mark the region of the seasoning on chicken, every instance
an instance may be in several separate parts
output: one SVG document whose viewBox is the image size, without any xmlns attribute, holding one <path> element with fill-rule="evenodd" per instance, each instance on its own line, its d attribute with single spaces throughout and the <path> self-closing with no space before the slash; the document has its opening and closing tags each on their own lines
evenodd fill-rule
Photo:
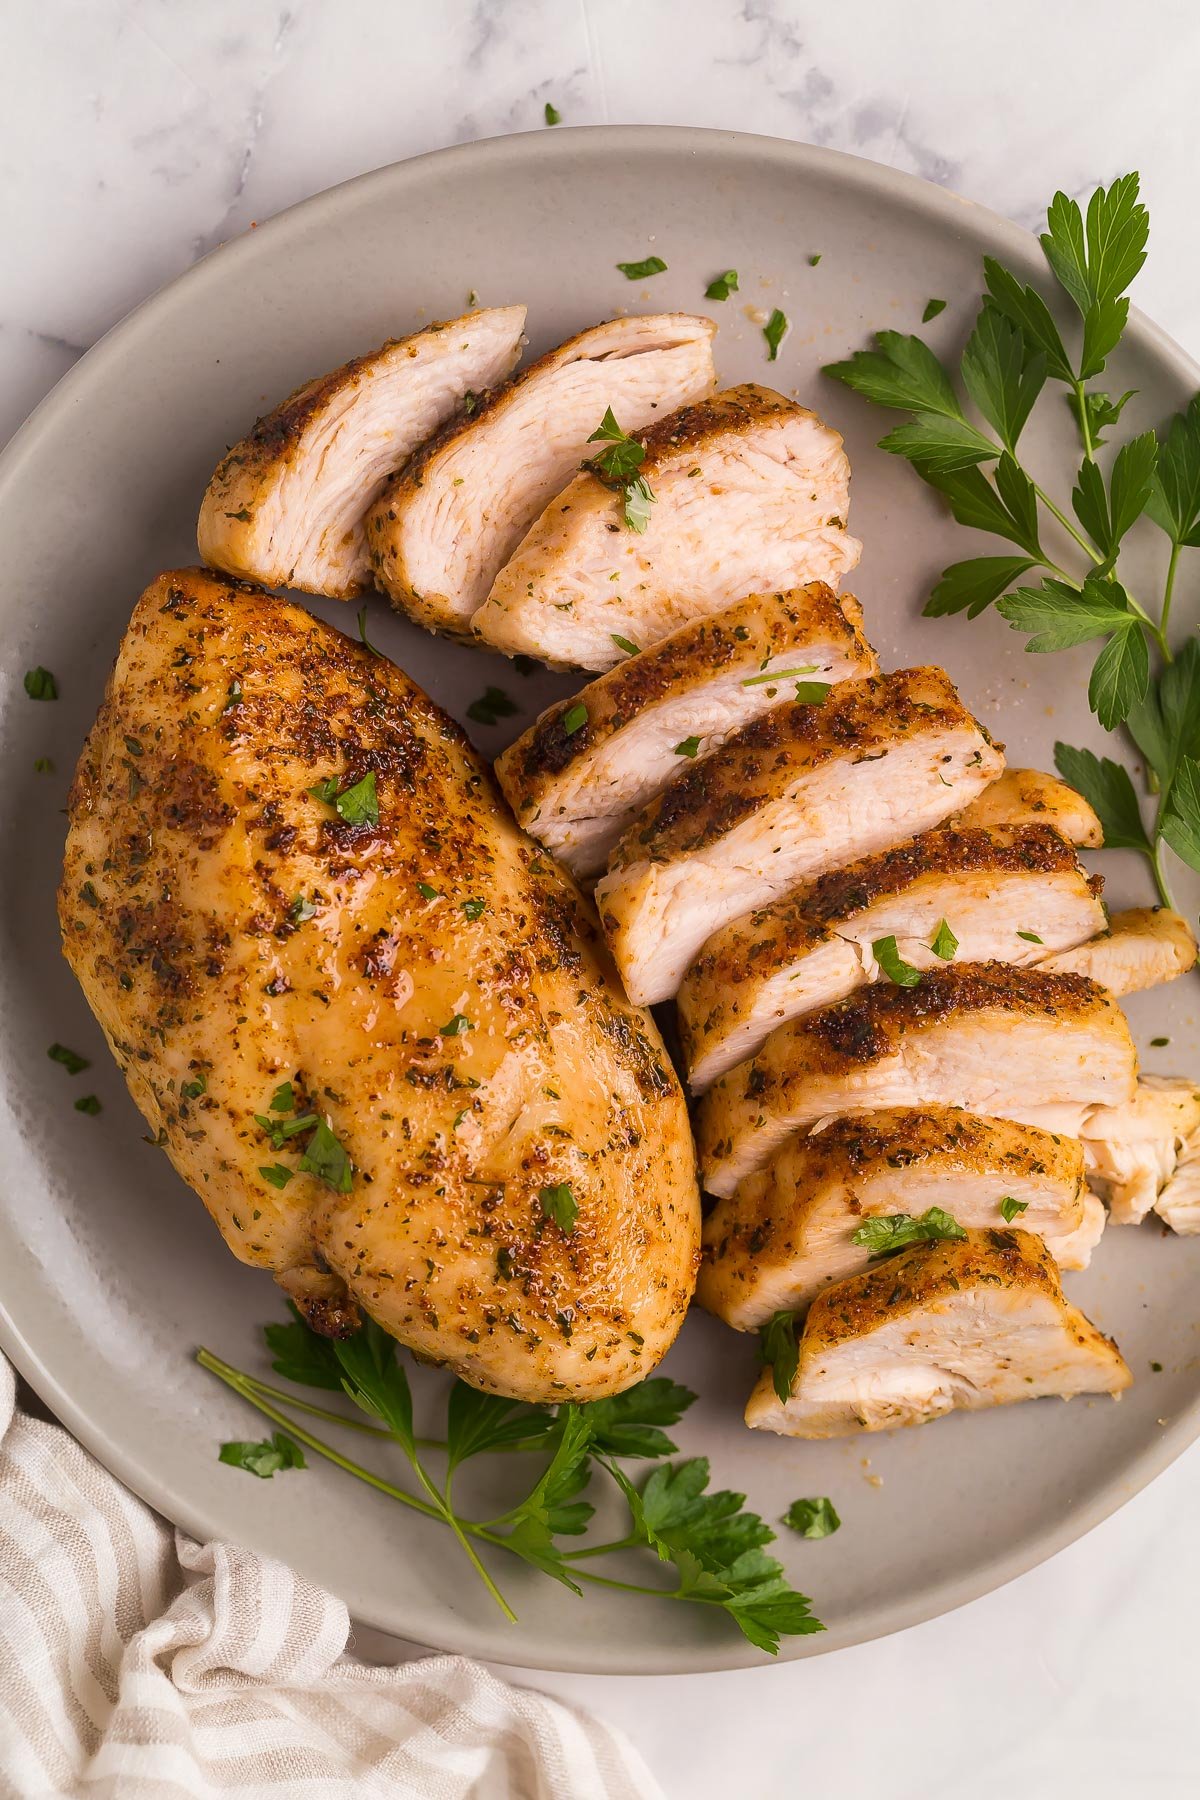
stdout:
<svg viewBox="0 0 1200 1800">
<path fill-rule="evenodd" d="M 1051 825 L 1069 842 L 1080 848 L 1100 848 L 1103 843 L 1103 832 L 1098 816 L 1084 797 L 1054 774 L 1019 768 L 1005 770 L 983 793 L 954 818 L 953 823 L 963 827 L 1030 824 Z"/>
<path fill-rule="evenodd" d="M 1112 915 L 1105 930 L 1087 942 L 1044 959 L 1042 965 L 1053 970 L 1087 975 L 1117 995 L 1125 995 L 1176 979 L 1196 966 L 1197 941 L 1186 919 L 1167 907 L 1132 908 Z"/>
<path fill-rule="evenodd" d="M 975 1230 L 962 1239 L 921 1244 L 824 1291 L 812 1305 L 799 1345 L 798 1366 L 786 1404 L 775 1393 L 770 1369 L 764 1371 L 745 1411 L 750 1427 L 806 1439 L 831 1438 L 925 1423 L 955 1409 L 974 1410 L 1041 1397 L 1122 1392 L 1133 1378 L 1116 1345 L 1065 1299 L 1055 1265 L 1041 1240 L 1025 1230 Z"/>
<path fill-rule="evenodd" d="M 879 979 L 906 979 L 954 960 L 964 963 L 998 960 L 1019 965 L 1043 961 L 1047 952 L 1076 945 L 1106 927 L 1098 877 L 1089 878 L 1071 847 L 1048 825 L 991 828 L 937 828 L 893 849 L 851 863 L 724 927 L 710 938 L 683 978 L 678 997 L 680 1038 L 693 1092 L 702 1093 L 717 1076 L 754 1052 L 774 1027 Z M 882 969 L 874 948 L 887 944 L 890 960 Z"/>
<path fill-rule="evenodd" d="M 936 1206 L 960 1227 L 1001 1227 L 1019 1214 L 1020 1227 L 1042 1236 L 1061 1267 L 1084 1268 L 1105 1221 L 1104 1207 L 1086 1189 L 1082 1149 L 1075 1141 L 948 1107 L 890 1109 L 829 1119 L 814 1134 L 789 1137 L 765 1169 L 748 1177 L 707 1215 L 703 1232 L 704 1254 L 697 1292 L 700 1303 L 738 1330 L 756 1330 L 780 1310 L 801 1314 L 824 1287 L 866 1268 L 874 1252 L 872 1244 L 860 1241 L 867 1222 L 902 1215 L 916 1221 Z"/>
<path fill-rule="evenodd" d="M 755 1057 L 722 1076 L 700 1102 L 695 1121 L 704 1184 L 711 1193 L 728 1196 L 747 1175 L 765 1166 L 785 1137 L 827 1115 L 892 1106 L 958 1105 L 982 1114 L 1023 1115 L 1023 1109 L 1045 1105 L 1121 1104 L 1135 1093 L 1137 1060 L 1127 1021 L 1108 993 L 1086 978 L 994 963 L 949 966 L 926 974 L 916 988 L 877 983 L 824 1010 L 802 1016 L 771 1033 Z"/>
<path fill-rule="evenodd" d="M 615 850 L 596 894 L 601 918 L 628 993 L 643 1005 L 675 994 L 687 966 L 705 941 L 729 921 L 852 858 L 894 844 L 937 823 L 992 781 L 1004 762 L 1000 751 L 966 709 L 944 671 L 930 666 L 835 686 L 822 704 L 783 704 L 731 736 L 719 750 L 697 762 L 637 817 Z"/>
<path fill-rule="evenodd" d="M 695 758 L 716 749 L 733 731 L 797 693 L 798 684 L 839 682 L 878 673 L 877 659 L 862 635 L 860 608 L 851 595 L 839 599 L 821 582 L 787 592 L 751 595 L 721 613 L 695 621 L 640 653 L 629 639 L 626 659 L 573 696 L 554 705 L 496 761 L 496 773 L 520 823 L 580 878 L 602 872 L 610 850 L 638 812 Z"/>
<path fill-rule="evenodd" d="M 487 598 L 496 576 L 536 517 L 597 448 L 589 441 L 610 409 L 626 433 L 640 433 L 655 420 L 710 392 L 714 380 L 711 341 L 715 328 L 710 320 L 683 314 L 620 317 L 579 334 L 530 365 L 515 381 L 487 398 L 472 415 L 441 432 L 390 482 L 367 517 L 367 539 L 377 581 L 397 606 L 425 627 L 471 638 L 471 618 Z"/>
<path fill-rule="evenodd" d="M 60 914 L 65 950 L 152 1131 L 242 1261 L 271 1270 L 318 1330 L 346 1332 L 365 1310 L 403 1343 L 487 1390 L 539 1402 L 611 1394 L 640 1379 L 674 1339 L 691 1294 L 698 1257 L 698 1197 L 685 1106 L 652 1020 L 624 1000 L 589 910 L 567 878 L 512 823 L 487 770 L 459 730 L 399 669 L 300 609 L 202 571 L 165 574 L 140 599 L 74 780 Z"/>
<path fill-rule="evenodd" d="M 269 585 L 345 599 L 372 586 L 363 521 L 387 480 L 435 430 L 509 376 L 519 359 L 526 309 L 521 305 L 480 310 L 390 343 L 304 385 L 264 418 L 218 464 L 201 506 L 198 528 L 199 554 L 214 568 Z"/>
<path fill-rule="evenodd" d="M 475 631 L 491 645 L 510 654 L 525 652 L 554 665 L 604 670 L 619 661 L 621 636 L 645 646 L 748 593 L 819 580 L 833 585 L 858 562 L 861 545 L 846 533 L 850 472 L 841 437 L 811 412 L 772 390 L 746 383 L 659 420 L 642 438 L 645 454 L 636 472 L 654 494 L 643 531 L 625 529 L 622 492 L 589 464 L 543 510 L 497 578 L 474 620 Z"/>
</svg>

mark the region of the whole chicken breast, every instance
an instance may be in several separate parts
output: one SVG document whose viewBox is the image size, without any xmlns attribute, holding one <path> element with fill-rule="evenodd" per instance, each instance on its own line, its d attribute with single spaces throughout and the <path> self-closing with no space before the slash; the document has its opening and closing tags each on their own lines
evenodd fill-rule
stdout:
<svg viewBox="0 0 1200 1800">
<path fill-rule="evenodd" d="M 488 1391 L 539 1401 L 612 1394 L 642 1377 L 673 1340 L 691 1295 L 698 1255 L 698 1199 L 685 1105 L 652 1021 L 623 998 L 588 908 L 567 878 L 513 826 L 487 770 L 459 729 L 400 670 L 298 608 L 198 570 L 162 575 L 139 600 L 74 780 L 60 910 L 64 949 L 155 1137 L 205 1204 L 238 1259 L 271 1271 L 317 1329 L 342 1334 L 366 1311 L 403 1343 Z"/>
<path fill-rule="evenodd" d="M 995 960 L 1021 965 L 1044 961 L 1047 951 L 1077 945 L 1105 927 L 1100 877 L 1089 877 L 1071 847 L 1048 825 L 991 828 L 935 828 L 898 847 L 849 864 L 728 925 L 710 938 L 684 976 L 677 998 L 681 1044 L 693 1092 L 702 1093 L 718 1075 L 753 1053 L 775 1026 L 886 977 L 873 948 L 883 942 L 909 969 L 930 970 L 953 958 L 965 963 Z"/>
<path fill-rule="evenodd" d="M 1134 1097 L 1138 1062 L 1127 1022 L 1109 994 L 1083 976 L 1060 975 L 995 963 L 951 965 L 925 974 L 916 988 L 879 983 L 819 1012 L 809 1013 L 773 1031 L 753 1058 L 721 1077 L 701 1100 L 694 1119 L 705 1187 L 714 1194 L 729 1195 L 746 1176 L 764 1167 L 785 1137 L 827 1115 L 894 1106 L 958 1105 L 977 1113 L 1023 1116 L 1023 1109 L 1056 1104 L 1119 1104 Z"/>
<path fill-rule="evenodd" d="M 1041 824 L 1052 826 L 1067 841 L 1080 848 L 1100 848 L 1103 844 L 1103 832 L 1098 816 L 1084 797 L 1055 774 L 1019 768 L 1005 770 L 974 800 L 954 817 L 953 823 L 963 827 L 991 827 L 1001 825 Z"/>
<path fill-rule="evenodd" d="M 651 426 L 642 439 L 645 455 L 637 471 L 654 495 L 644 532 L 625 528 L 623 494 L 587 465 L 535 520 L 474 618 L 474 629 L 487 643 L 510 654 L 524 652 L 558 666 L 605 670 L 621 658 L 615 635 L 646 645 L 750 592 L 786 588 L 817 580 L 833 585 L 858 562 L 862 546 L 846 533 L 850 472 L 841 437 L 813 413 L 770 389 L 746 383 L 694 404 Z"/>
<path fill-rule="evenodd" d="M 836 685 L 822 704 L 784 703 L 732 735 L 719 749 L 696 763 L 639 815 L 617 846 L 596 892 L 602 922 L 629 995 L 643 1005 L 673 996 L 698 949 L 728 921 L 767 903 L 801 882 L 934 825 L 981 790 L 1003 767 L 1003 754 L 963 705 L 944 670 L 928 666 Z"/>
<path fill-rule="evenodd" d="M 1196 966 L 1197 940 L 1187 920 L 1167 907 L 1132 908 L 1112 915 L 1103 931 L 1086 942 L 1043 959 L 1043 966 L 1054 970 L 1087 975 L 1117 995 L 1124 995 L 1174 980 Z"/>
<path fill-rule="evenodd" d="M 779 1310 L 801 1314 L 824 1287 L 866 1268 L 873 1255 L 869 1245 L 854 1241 L 866 1221 L 897 1215 L 919 1218 L 932 1207 L 940 1208 L 962 1227 L 1001 1227 L 1018 1211 L 1022 1228 L 1041 1235 L 1061 1267 L 1084 1268 L 1105 1221 L 1104 1207 L 1086 1189 L 1082 1148 L 1075 1141 L 945 1106 L 926 1109 L 892 1108 L 827 1120 L 813 1134 L 789 1137 L 765 1168 L 748 1177 L 706 1216 L 703 1233 L 704 1256 L 696 1295 L 702 1305 L 739 1331 L 757 1330 Z"/>
<path fill-rule="evenodd" d="M 800 1341 L 798 1366 L 786 1404 L 775 1394 L 770 1370 L 764 1371 L 746 1409 L 749 1426 L 807 1439 L 841 1437 L 927 1422 L 955 1409 L 976 1410 L 1040 1397 L 1100 1393 L 1119 1395 L 1133 1379 L 1115 1344 L 1064 1298 L 1059 1275 L 1044 1244 L 1024 1230 L 974 1230 L 964 1239 L 921 1244 L 826 1290 L 813 1303 Z"/>
<path fill-rule="evenodd" d="M 596 447 L 588 442 L 610 408 L 626 432 L 639 433 L 655 420 L 710 392 L 714 381 L 711 341 L 716 326 L 709 319 L 683 314 L 620 317 L 582 332 L 530 365 L 509 385 L 487 398 L 472 415 L 441 432 L 390 482 L 367 516 L 367 539 L 377 582 L 399 608 L 427 628 L 470 638 L 472 617 L 486 600 L 496 576 L 535 519 Z"/>
<path fill-rule="evenodd" d="M 480 310 L 388 343 L 303 386 L 265 417 L 219 463 L 202 501 L 197 531 L 200 554 L 214 568 L 269 585 L 345 599 L 372 587 L 363 518 L 389 478 L 428 436 L 509 376 L 519 359 L 526 309 L 519 305 Z"/>
<path fill-rule="evenodd" d="M 611 849 L 639 811 L 694 759 L 718 747 L 731 733 L 794 694 L 800 682 L 835 683 L 878 673 L 877 660 L 862 634 L 860 608 L 851 595 L 839 599 L 821 582 L 790 591 L 751 595 L 718 614 L 692 622 L 648 650 L 637 651 L 569 699 L 552 706 L 496 761 L 495 772 L 521 824 L 581 879 L 602 872 Z"/>
</svg>

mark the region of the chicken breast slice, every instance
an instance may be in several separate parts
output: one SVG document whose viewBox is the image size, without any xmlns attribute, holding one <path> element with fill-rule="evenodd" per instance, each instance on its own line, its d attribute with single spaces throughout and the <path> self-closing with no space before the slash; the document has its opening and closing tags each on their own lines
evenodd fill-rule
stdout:
<svg viewBox="0 0 1200 1800">
<path fill-rule="evenodd" d="M 1127 995 L 1177 978 L 1196 966 L 1197 940 L 1187 920 L 1167 907 L 1132 908 L 1112 915 L 1105 930 L 1087 942 L 1044 959 L 1041 965 L 1053 970 L 1087 975 L 1117 995 Z"/>
<path fill-rule="evenodd" d="M 363 519 L 389 478 L 436 429 L 509 377 L 520 356 L 526 308 L 521 305 L 480 310 L 388 343 L 303 386 L 260 421 L 218 464 L 201 504 L 197 535 L 200 554 L 211 567 L 273 587 L 288 587 L 341 599 L 357 594 L 373 585 Z"/>
<path fill-rule="evenodd" d="M 921 1244 L 824 1291 L 812 1305 L 799 1344 L 798 1366 L 786 1404 L 775 1394 L 771 1369 L 764 1370 L 746 1409 L 747 1425 L 801 1438 L 824 1439 L 925 1423 L 955 1409 L 975 1410 L 1041 1397 L 1122 1392 L 1133 1379 L 1115 1344 L 1066 1300 L 1054 1262 L 1039 1238 L 1025 1230 L 974 1230 L 964 1239 Z"/>
<path fill-rule="evenodd" d="M 962 1227 L 1003 1227 L 1017 1211 L 1021 1228 L 1041 1235 L 1062 1267 L 1085 1267 L 1093 1245 L 1084 1242 L 1088 1200 L 1082 1148 L 1072 1140 L 945 1106 L 926 1109 L 887 1108 L 865 1115 L 846 1115 L 825 1121 L 813 1134 L 791 1136 L 763 1169 L 745 1179 L 732 1196 L 718 1201 L 704 1222 L 704 1252 L 697 1292 L 700 1303 L 739 1331 L 757 1330 L 779 1310 L 801 1314 L 825 1286 L 858 1272 L 871 1262 L 871 1247 L 854 1241 L 865 1221 L 897 1214 L 917 1218 L 937 1206 Z M 1096 1202 L 1102 1232 L 1105 1209 Z"/>
<path fill-rule="evenodd" d="M 639 1381 L 674 1339 L 691 1296 L 699 1252 L 699 1200 L 686 1107 L 653 1021 L 625 1000 L 590 909 L 568 879 L 514 824 L 485 766 L 457 727 L 401 670 L 298 607 L 194 569 L 161 576 L 139 600 L 75 777 L 60 906 L 64 949 L 156 1140 L 208 1209 L 236 1257 L 273 1274 L 318 1329 L 342 1334 L 366 1311 L 403 1343 L 486 1390 L 532 1401 L 595 1398 Z"/>
<path fill-rule="evenodd" d="M 1053 974 L 994 962 L 948 966 L 925 974 L 916 988 L 879 983 L 823 1010 L 800 1017 L 772 1032 L 755 1056 L 720 1078 L 698 1104 L 695 1123 L 704 1186 L 715 1195 L 729 1195 L 746 1176 L 764 1167 L 785 1137 L 827 1115 L 893 1106 L 958 1105 L 978 1114 L 1010 1116 L 1043 1105 L 1119 1104 L 1134 1097 L 1138 1062 L 1127 1022 L 1110 995 L 1083 976 Z"/>
<path fill-rule="evenodd" d="M 1155 1211 L 1176 1235 L 1195 1235 L 1200 1233 L 1200 1127 L 1196 1127 L 1182 1143 L 1174 1169 L 1163 1184 L 1154 1204 Z"/>
<path fill-rule="evenodd" d="M 1065 1130 L 1082 1142 L 1089 1180 L 1106 1201 L 1113 1224 L 1138 1224 L 1149 1214 L 1172 1177 L 1185 1147 L 1200 1128 L 1200 1087 L 1185 1078 L 1147 1076 L 1140 1077 L 1135 1092 L 1126 1102 L 1077 1108 L 1028 1108 L 1023 1116 L 1052 1130 Z"/>
<path fill-rule="evenodd" d="M 1089 877 L 1071 847 L 1049 826 L 935 828 L 898 847 L 853 862 L 726 926 L 707 941 L 683 978 L 677 998 L 681 1045 L 693 1092 L 703 1093 L 719 1075 L 755 1052 L 770 1031 L 787 1020 L 841 999 L 861 986 L 886 978 L 872 947 L 893 938 L 895 953 L 911 970 L 934 970 L 950 959 L 968 963 L 995 960 L 1021 965 L 1042 961 L 1049 949 L 1074 946 L 1106 927 L 1098 877 Z M 937 936 L 947 926 L 952 941 Z"/>
<path fill-rule="evenodd" d="M 644 532 L 623 526 L 623 494 L 587 466 L 545 508 L 501 571 L 474 619 L 474 629 L 489 644 L 508 653 L 525 652 L 557 666 L 605 670 L 622 655 L 613 634 L 646 645 L 750 592 L 782 589 L 817 580 L 833 585 L 858 562 L 862 546 L 845 531 L 851 474 L 840 436 L 810 411 L 770 389 L 747 383 L 695 404 L 652 426 L 643 436 L 645 456 L 637 471 L 655 495 Z"/>
<path fill-rule="evenodd" d="M 614 845 L 639 811 L 696 757 L 708 754 L 736 730 L 794 694 L 800 682 L 836 683 L 879 673 L 877 659 L 862 634 L 860 608 L 852 596 L 838 597 L 822 582 L 794 590 L 749 596 L 720 613 L 691 623 L 654 646 L 634 654 L 566 700 L 551 707 L 497 760 L 495 771 L 520 823 L 580 879 L 601 872 Z"/>
<path fill-rule="evenodd" d="M 729 921 L 769 902 L 802 881 L 938 823 L 997 775 L 1003 754 L 967 711 L 943 669 L 924 667 L 837 685 L 821 704 L 784 703 L 732 735 L 721 747 L 681 775 L 635 820 L 618 844 L 596 892 L 603 925 L 630 996 L 647 1005 L 673 996 L 700 946 Z"/>
<path fill-rule="evenodd" d="M 488 397 L 472 416 L 444 430 L 390 482 L 367 516 L 367 540 L 377 582 L 399 608 L 430 629 L 472 638 L 471 620 L 530 525 L 597 447 L 588 442 L 610 408 L 626 433 L 640 433 L 656 419 L 706 395 L 713 387 L 712 320 L 681 314 L 622 317 L 584 331 L 533 363 L 511 384 Z"/>
<path fill-rule="evenodd" d="M 1069 842 L 1080 848 L 1098 848 L 1103 846 L 1103 832 L 1098 816 L 1083 796 L 1054 774 L 1028 769 L 1005 769 L 997 779 L 955 817 L 953 823 L 965 827 L 990 827 L 1003 824 L 1044 824 L 1052 826 Z"/>
</svg>

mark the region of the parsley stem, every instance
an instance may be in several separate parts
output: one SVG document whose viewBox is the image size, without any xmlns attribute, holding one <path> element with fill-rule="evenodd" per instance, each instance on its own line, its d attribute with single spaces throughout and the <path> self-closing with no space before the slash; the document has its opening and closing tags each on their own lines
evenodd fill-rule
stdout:
<svg viewBox="0 0 1200 1800">
<path fill-rule="evenodd" d="M 1089 461 L 1094 461 L 1095 445 L 1092 436 L 1086 401 L 1084 380 L 1077 378 L 1074 383 L 1077 416 L 1084 448 L 1085 456 Z"/>
<path fill-rule="evenodd" d="M 1166 882 L 1161 860 L 1161 839 L 1158 834 L 1158 821 L 1156 820 L 1153 848 L 1149 855 L 1149 859 L 1160 900 L 1165 907 L 1173 909 L 1174 903 L 1170 890 Z M 1159 801 L 1159 811 L 1160 817 L 1166 797 L 1165 793 Z"/>
<path fill-rule="evenodd" d="M 645 1539 L 636 1535 L 630 1535 L 623 1539 L 581 1548 L 573 1551 L 565 1551 L 561 1553 L 564 1559 L 575 1560 L 621 1551 L 626 1549 L 644 1546 Z"/>
<path fill-rule="evenodd" d="M 1067 516 L 1038 484 L 1033 483 L 1034 492 L 1046 508 L 1090 559 L 1094 565 L 1104 561 L 1099 552 L 1083 536 Z"/>
<path fill-rule="evenodd" d="M 1165 645 L 1165 636 L 1170 617 L 1176 575 L 1181 546 L 1179 542 L 1173 540 L 1166 577 L 1159 630 L 1163 641 L 1162 646 L 1168 661 L 1172 659 Z"/>
</svg>

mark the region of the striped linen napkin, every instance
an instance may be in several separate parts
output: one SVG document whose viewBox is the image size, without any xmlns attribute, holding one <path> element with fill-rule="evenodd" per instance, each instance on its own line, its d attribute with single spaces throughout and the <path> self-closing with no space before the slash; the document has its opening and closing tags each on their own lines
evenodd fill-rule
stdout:
<svg viewBox="0 0 1200 1800">
<path fill-rule="evenodd" d="M 344 1605 L 275 1561 L 224 1543 L 197 1544 L 171 1528 L 105 1471 L 62 1429 L 20 1412 L 12 1368 L 0 1356 L 0 1795 L 26 1800 L 362 1800 L 662 1800 L 661 1791 L 632 1747 L 614 1729 L 537 1693 L 505 1685 L 463 1657 L 438 1656 L 396 1667 L 370 1667 L 345 1652 L 351 1624 Z"/>
</svg>

